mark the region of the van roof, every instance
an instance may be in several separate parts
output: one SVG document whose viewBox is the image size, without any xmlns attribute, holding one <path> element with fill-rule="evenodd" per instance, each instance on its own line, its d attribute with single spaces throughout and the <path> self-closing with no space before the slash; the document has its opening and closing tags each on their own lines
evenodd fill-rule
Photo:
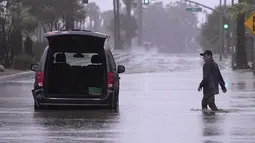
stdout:
<svg viewBox="0 0 255 143">
<path fill-rule="evenodd" d="M 93 32 L 86 30 L 72 30 L 70 31 L 52 31 L 45 33 L 45 37 L 47 38 L 55 36 L 68 35 L 78 35 L 91 36 L 95 37 L 102 38 L 106 39 L 110 37 L 110 36 L 107 35 L 102 33 L 97 32 Z"/>
</svg>

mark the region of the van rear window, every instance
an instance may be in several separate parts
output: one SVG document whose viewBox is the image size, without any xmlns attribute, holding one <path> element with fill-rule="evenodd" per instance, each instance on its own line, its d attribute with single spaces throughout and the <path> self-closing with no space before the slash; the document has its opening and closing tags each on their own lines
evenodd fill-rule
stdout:
<svg viewBox="0 0 255 143">
<path fill-rule="evenodd" d="M 66 58 L 66 63 L 70 65 L 71 66 L 86 66 L 92 64 L 91 61 L 92 56 L 95 55 L 99 55 L 96 53 L 64 53 L 65 56 Z M 63 54 L 63 53 L 56 53 L 52 56 L 54 56 L 54 63 L 60 62 L 56 60 L 58 59 L 56 59 L 58 54 Z"/>
</svg>

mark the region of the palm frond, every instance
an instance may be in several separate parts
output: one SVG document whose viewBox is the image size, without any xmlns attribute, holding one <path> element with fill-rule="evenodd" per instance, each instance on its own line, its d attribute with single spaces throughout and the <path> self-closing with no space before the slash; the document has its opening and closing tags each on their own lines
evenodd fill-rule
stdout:
<svg viewBox="0 0 255 143">
<path fill-rule="evenodd" d="M 230 19 L 236 19 L 238 15 L 246 13 L 250 13 L 254 11 L 255 9 L 255 5 L 254 5 L 252 0 L 243 0 L 243 1 L 234 5 L 228 9 L 227 13 L 227 17 Z"/>
</svg>

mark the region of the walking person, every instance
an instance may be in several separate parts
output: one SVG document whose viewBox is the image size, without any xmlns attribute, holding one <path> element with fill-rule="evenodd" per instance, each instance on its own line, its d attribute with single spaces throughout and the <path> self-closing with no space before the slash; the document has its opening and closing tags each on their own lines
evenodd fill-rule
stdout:
<svg viewBox="0 0 255 143">
<path fill-rule="evenodd" d="M 203 79 L 199 85 L 198 90 L 199 91 L 201 91 L 203 88 L 203 94 L 202 105 L 202 109 L 205 110 L 207 109 L 208 104 L 212 111 L 219 111 L 219 110 L 215 103 L 215 95 L 219 94 L 219 89 L 218 85 L 220 85 L 223 92 L 226 93 L 227 91 L 224 80 L 219 69 L 218 65 L 213 59 L 213 55 L 211 51 L 209 50 L 207 50 L 202 53 L 199 55 L 203 56 L 204 62 L 205 62 L 203 66 Z"/>
</svg>

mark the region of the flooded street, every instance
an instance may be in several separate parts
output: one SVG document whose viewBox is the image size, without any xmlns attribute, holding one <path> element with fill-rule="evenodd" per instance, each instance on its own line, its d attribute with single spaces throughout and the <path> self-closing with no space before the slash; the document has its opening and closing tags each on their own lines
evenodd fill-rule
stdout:
<svg viewBox="0 0 255 143">
<path fill-rule="evenodd" d="M 221 93 L 216 96 L 216 103 L 219 108 L 229 111 L 229 113 L 202 114 L 201 110 L 193 111 L 190 109 L 200 109 L 201 104 L 202 92 L 197 92 L 197 87 L 202 77 L 201 60 L 200 56 L 194 55 L 190 56 L 186 55 L 169 56 L 157 55 L 152 56 L 132 55 L 121 56 L 115 55 L 118 62 L 126 66 L 127 73 L 121 75 L 120 103 L 119 111 L 103 110 L 98 109 L 90 110 L 83 109 L 79 110 L 66 109 L 62 110 L 53 109 L 38 112 L 34 112 L 33 105 L 33 101 L 31 92 L 33 81 L 32 77 L 14 80 L 0 84 L 0 89 L 1 93 L 0 100 L 0 142 L 27 143 L 33 142 L 42 143 L 74 142 L 89 143 L 192 143 L 254 143 L 255 141 L 255 102 L 255 83 L 251 72 L 233 72 L 227 69 L 222 69 L 222 73 L 227 84 L 228 92 L 225 94 Z"/>
</svg>

